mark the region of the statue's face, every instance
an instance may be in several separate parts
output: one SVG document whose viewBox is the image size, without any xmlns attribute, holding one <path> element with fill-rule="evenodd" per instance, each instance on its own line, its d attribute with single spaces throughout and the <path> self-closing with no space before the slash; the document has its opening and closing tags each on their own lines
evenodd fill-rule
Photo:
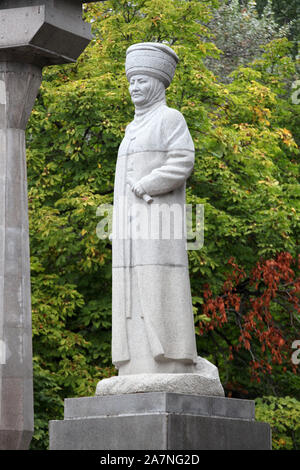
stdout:
<svg viewBox="0 0 300 470">
<path fill-rule="evenodd" d="M 130 78 L 129 91 L 134 105 L 143 105 L 148 103 L 153 81 L 151 78 L 145 75 L 136 75 Z"/>
</svg>

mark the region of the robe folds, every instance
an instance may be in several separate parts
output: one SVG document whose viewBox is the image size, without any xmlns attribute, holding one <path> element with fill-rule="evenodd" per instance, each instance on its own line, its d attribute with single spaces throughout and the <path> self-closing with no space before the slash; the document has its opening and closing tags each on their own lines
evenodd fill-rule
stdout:
<svg viewBox="0 0 300 470">
<path fill-rule="evenodd" d="M 113 247 L 112 352 L 112 361 L 121 373 L 150 373 L 160 371 L 158 364 L 162 364 L 162 372 L 174 372 L 177 368 L 168 369 L 168 361 L 193 366 L 197 360 L 197 356 L 186 247 L 185 226 L 185 183 L 192 171 L 194 163 L 194 146 L 185 119 L 179 111 L 170 108 L 164 103 L 157 103 L 139 119 L 135 119 L 127 128 L 119 150 L 116 168 L 114 194 L 113 233 L 112 239 Z M 136 196 L 131 189 L 131 183 L 139 182 L 146 193 L 154 199 L 152 205 Z"/>
</svg>

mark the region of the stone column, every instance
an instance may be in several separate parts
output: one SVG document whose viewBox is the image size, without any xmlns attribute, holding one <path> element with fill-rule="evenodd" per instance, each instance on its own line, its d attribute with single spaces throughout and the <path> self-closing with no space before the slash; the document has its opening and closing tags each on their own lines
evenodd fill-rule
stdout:
<svg viewBox="0 0 300 470">
<path fill-rule="evenodd" d="M 29 239 L 27 197 L 26 157 L 25 148 L 25 130 L 41 81 L 41 68 L 31 65 L 12 62 L 0 62 L 0 449 L 25 449 L 29 446 L 33 432 L 33 405 L 31 319 Z"/>
<path fill-rule="evenodd" d="M 0 0 L 0 7 L 0 249 L 0 449 L 25 449 L 29 447 L 33 431 L 33 404 L 30 279 L 27 194 L 25 142 L 25 128 L 33 106 L 41 81 L 41 70 L 45 66 L 75 62 L 91 40 L 91 25 L 82 20 L 82 4 L 89 1 L 72 0 Z"/>
</svg>

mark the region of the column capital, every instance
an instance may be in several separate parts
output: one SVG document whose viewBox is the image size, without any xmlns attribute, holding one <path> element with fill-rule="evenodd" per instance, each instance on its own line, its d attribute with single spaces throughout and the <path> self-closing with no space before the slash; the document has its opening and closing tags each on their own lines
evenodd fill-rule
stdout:
<svg viewBox="0 0 300 470">
<path fill-rule="evenodd" d="M 0 7 L 0 61 L 13 61 L 32 64 L 40 66 L 60 64 L 71 62 L 75 62 L 92 38 L 90 24 L 83 21 L 82 14 L 82 1 L 75 0 L 3 0 Z"/>
</svg>

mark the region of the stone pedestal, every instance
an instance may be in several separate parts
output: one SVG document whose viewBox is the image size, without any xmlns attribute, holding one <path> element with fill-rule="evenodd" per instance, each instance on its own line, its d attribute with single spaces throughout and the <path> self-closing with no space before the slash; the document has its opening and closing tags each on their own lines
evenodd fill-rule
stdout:
<svg viewBox="0 0 300 470">
<path fill-rule="evenodd" d="M 162 392 L 142 393 L 71 399 L 65 399 L 65 415 L 63 421 L 50 421 L 50 450 L 57 450 L 240 450 L 271 450 L 271 433 L 269 424 L 254 421 L 254 401 L 232 399 L 217 397 L 199 396 Z"/>
</svg>

